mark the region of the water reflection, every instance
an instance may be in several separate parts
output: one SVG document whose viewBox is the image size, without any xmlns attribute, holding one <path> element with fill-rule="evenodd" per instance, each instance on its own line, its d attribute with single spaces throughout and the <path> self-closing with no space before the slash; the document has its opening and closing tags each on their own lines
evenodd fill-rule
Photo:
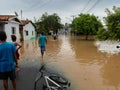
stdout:
<svg viewBox="0 0 120 90">
<path fill-rule="evenodd" d="M 67 36 L 61 35 L 60 35 L 57 40 L 53 40 L 51 36 L 48 36 L 47 39 L 48 39 L 47 46 L 45 54 L 44 60 L 47 65 L 51 65 L 51 66 L 59 68 L 70 80 L 72 83 L 72 90 L 120 90 L 120 66 L 120 50 L 115 47 L 116 44 L 112 42 L 107 42 L 89 41 L 81 40 L 79 36 L 73 36 L 65 35 Z M 20 49 L 21 57 L 21 62 L 27 62 L 31 60 L 41 60 L 40 49 L 38 46 L 38 44 L 37 40 L 29 40 L 31 41 L 26 41 L 22 43 L 23 46 L 21 50 Z"/>
<path fill-rule="evenodd" d="M 50 35 L 47 39 L 47 46 L 46 47 L 47 51 L 46 52 L 48 53 L 46 53 L 50 60 L 50 58 L 56 58 L 58 56 L 56 56 L 60 51 L 61 48 L 60 47 L 62 43 L 62 41 L 58 39 L 54 40 L 53 39 Z"/>
<path fill-rule="evenodd" d="M 40 55 L 40 51 L 38 47 L 38 43 L 36 39 L 34 39 L 29 41 L 27 40 L 23 42 L 21 42 L 22 46 L 21 51 L 20 49 L 21 58 L 23 61 L 25 57 L 26 60 L 26 58 L 31 59 L 32 58 L 36 58 Z"/>
<path fill-rule="evenodd" d="M 70 40 L 70 44 L 73 52 L 74 50 L 75 54 L 75 58 L 77 59 L 77 61 L 81 63 L 92 64 L 104 62 L 106 58 L 106 53 L 102 53 L 97 49 L 98 48 L 94 46 L 94 41 L 91 41 L 81 40 L 79 36 L 72 36 Z"/>
</svg>

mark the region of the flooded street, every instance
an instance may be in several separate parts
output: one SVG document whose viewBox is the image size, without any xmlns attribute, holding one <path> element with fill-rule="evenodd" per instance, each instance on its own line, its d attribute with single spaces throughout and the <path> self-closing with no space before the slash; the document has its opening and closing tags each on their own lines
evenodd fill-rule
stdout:
<svg viewBox="0 0 120 90">
<path fill-rule="evenodd" d="M 44 61 L 46 65 L 52 67 L 52 68 L 56 68 L 70 80 L 72 90 L 120 90 L 120 48 L 116 48 L 116 44 L 109 42 L 103 42 L 93 41 L 87 40 L 89 41 L 81 40 L 80 37 L 74 36 L 66 36 L 62 35 L 58 37 L 58 38 L 55 42 L 50 35 L 46 38 L 48 39 L 46 51 L 44 57 Z M 20 51 L 21 55 L 21 59 L 19 62 L 20 65 L 26 67 L 34 66 L 39 67 L 40 62 L 41 64 L 41 59 L 40 50 L 36 41 L 37 40 L 32 40 L 30 41 L 26 41 L 22 44 L 23 46 L 21 50 Z"/>
</svg>

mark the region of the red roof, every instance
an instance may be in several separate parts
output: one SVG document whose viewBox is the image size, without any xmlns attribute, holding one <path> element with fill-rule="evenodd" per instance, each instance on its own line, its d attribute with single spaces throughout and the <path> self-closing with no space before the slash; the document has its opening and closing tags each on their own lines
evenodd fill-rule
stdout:
<svg viewBox="0 0 120 90">
<path fill-rule="evenodd" d="M 29 23 L 30 21 L 32 25 L 36 28 L 35 24 L 30 20 L 26 19 L 27 20 L 21 20 L 21 25 L 25 25 Z"/>
<path fill-rule="evenodd" d="M 25 25 L 29 23 L 31 21 L 29 20 L 21 20 L 22 25 Z"/>
<path fill-rule="evenodd" d="M 0 21 L 8 21 L 10 18 L 15 17 L 17 16 L 14 15 L 0 15 Z"/>
</svg>

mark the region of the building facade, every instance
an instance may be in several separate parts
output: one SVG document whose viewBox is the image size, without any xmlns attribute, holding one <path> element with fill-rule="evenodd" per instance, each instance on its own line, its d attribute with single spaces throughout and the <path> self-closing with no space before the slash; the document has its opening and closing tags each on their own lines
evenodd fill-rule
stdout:
<svg viewBox="0 0 120 90">
<path fill-rule="evenodd" d="M 33 21 L 27 20 L 21 20 L 22 25 L 23 29 L 22 27 L 23 31 L 23 39 L 26 40 L 30 40 L 35 38 L 36 36 L 36 30 L 35 25 L 31 22 Z"/>
<path fill-rule="evenodd" d="M 0 15 L 0 30 L 2 30 L 6 32 L 7 36 L 7 41 L 11 41 L 11 36 L 12 34 L 16 35 L 17 39 L 17 41 L 20 41 L 20 35 L 19 31 L 20 33 L 19 29 L 20 21 L 17 17 L 18 16 L 12 15 Z"/>
</svg>

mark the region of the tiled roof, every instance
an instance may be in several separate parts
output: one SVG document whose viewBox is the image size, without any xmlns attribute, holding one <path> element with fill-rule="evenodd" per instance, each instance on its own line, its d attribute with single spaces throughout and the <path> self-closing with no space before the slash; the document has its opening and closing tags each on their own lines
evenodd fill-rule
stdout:
<svg viewBox="0 0 120 90">
<path fill-rule="evenodd" d="M 17 16 L 14 15 L 0 15 L 0 21 L 8 21 L 10 18 L 15 17 Z"/>
<path fill-rule="evenodd" d="M 26 19 L 27 20 L 21 20 L 21 25 L 25 25 L 29 23 L 29 22 L 36 28 L 35 24 L 30 20 Z"/>
<path fill-rule="evenodd" d="M 29 23 L 31 21 L 29 20 L 21 20 L 22 25 L 25 25 Z"/>
</svg>

